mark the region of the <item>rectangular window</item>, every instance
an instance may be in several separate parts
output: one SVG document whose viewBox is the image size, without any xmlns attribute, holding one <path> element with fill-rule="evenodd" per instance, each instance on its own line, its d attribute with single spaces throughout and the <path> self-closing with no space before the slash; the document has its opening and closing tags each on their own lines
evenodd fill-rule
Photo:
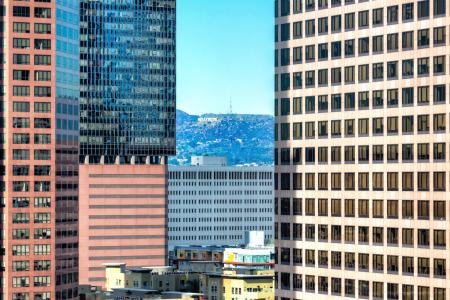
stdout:
<svg viewBox="0 0 450 300">
<path fill-rule="evenodd" d="M 341 68 L 339 67 L 337 68 L 332 68 L 331 71 L 331 82 L 334 86 L 335 85 L 341 84 Z"/>
<path fill-rule="evenodd" d="M 445 27 L 437 27 L 433 29 L 433 42 L 434 46 L 443 45 L 445 45 L 446 41 L 446 32 Z"/>
<path fill-rule="evenodd" d="M 353 57 L 355 54 L 355 41 L 354 39 L 350 39 L 345 41 L 345 56 L 348 57 Z"/>
<path fill-rule="evenodd" d="M 49 39 L 35 39 L 34 42 L 34 49 L 39 50 L 51 50 L 51 40 Z"/>
<path fill-rule="evenodd" d="M 382 191 L 384 188 L 383 177 L 383 173 L 381 172 L 373 172 L 372 175 L 372 187 L 373 191 Z"/>
<path fill-rule="evenodd" d="M 51 34 L 51 24 L 43 23 L 35 23 L 34 26 L 34 33 L 39 34 Z"/>
<path fill-rule="evenodd" d="M 358 24 L 359 28 L 363 28 L 368 27 L 369 23 L 369 11 L 367 10 L 365 11 L 360 11 L 358 14 Z"/>
<path fill-rule="evenodd" d="M 302 24 L 304 24 L 300 21 L 298 22 L 294 22 L 293 25 L 293 39 L 298 39 L 302 38 Z"/>
<path fill-rule="evenodd" d="M 433 58 L 433 73 L 436 75 L 441 75 L 445 74 L 446 69 L 445 68 L 445 56 L 436 56 L 434 57 Z M 425 74 L 427 74 L 427 69 L 424 69 Z M 428 61 L 423 61 L 423 63 L 426 63 Z M 425 68 L 428 66 L 424 66 Z"/>
<path fill-rule="evenodd" d="M 405 21 L 412 21 L 414 18 L 414 3 L 407 3 L 402 5 L 402 20 Z"/>
<path fill-rule="evenodd" d="M 398 62 L 396 61 L 392 61 L 394 62 L 387 62 L 387 78 L 390 79 L 397 79 L 398 75 Z"/>
<path fill-rule="evenodd" d="M 294 90 L 303 88 L 302 87 L 302 72 L 297 72 L 293 73 L 293 88 Z M 282 76 L 281 81 L 282 79 L 282 84 L 281 89 L 284 90 L 288 90 L 290 87 L 290 83 L 288 82 L 284 82 L 283 84 L 283 79 L 289 81 L 289 78 L 283 78 Z"/>
<path fill-rule="evenodd" d="M 374 26 L 381 25 L 383 25 L 383 8 L 372 9 L 372 22 Z"/>
<path fill-rule="evenodd" d="M 433 147 L 434 155 L 434 160 L 438 161 L 441 160 L 445 160 L 445 143 L 434 143 Z"/>
<path fill-rule="evenodd" d="M 369 173 L 358 173 L 358 189 L 361 191 L 365 191 L 369 190 Z"/>
<path fill-rule="evenodd" d="M 305 57 L 306 61 L 311 62 L 315 60 L 315 45 L 309 45 L 305 47 Z"/>
<path fill-rule="evenodd" d="M 414 102 L 414 89 L 411 87 L 407 87 L 409 88 L 403 88 L 402 91 L 402 105 L 405 106 L 409 106 L 413 104 Z"/>
<path fill-rule="evenodd" d="M 433 179 L 434 191 L 445 191 L 446 189 L 446 173 L 444 172 L 433 172 Z"/>
<path fill-rule="evenodd" d="M 395 34 L 388 34 L 387 37 L 387 50 L 391 52 L 396 51 L 398 51 L 398 33 L 393 33 Z"/>
<path fill-rule="evenodd" d="M 305 23 L 305 35 L 308 36 L 314 36 L 315 34 L 315 20 L 313 19 L 311 20 L 306 20 Z"/>
<path fill-rule="evenodd" d="M 318 45 L 318 56 L 319 60 L 327 60 L 328 58 L 328 43 L 323 43 Z"/>
<path fill-rule="evenodd" d="M 394 5 L 396 6 L 389 6 L 387 9 L 387 20 L 388 24 L 393 24 L 398 22 L 398 5 Z"/>
<path fill-rule="evenodd" d="M 372 76 L 373 80 L 383 80 L 384 78 L 384 68 L 383 63 L 374 63 L 372 66 Z"/>
<path fill-rule="evenodd" d="M 341 215 L 341 200 L 339 199 L 332 199 L 331 202 L 331 216 L 334 217 L 340 217 Z M 340 235 L 340 229 L 341 227 L 339 225 L 338 229 L 339 227 L 338 237 L 339 235 L 339 241 L 341 240 Z"/>
<path fill-rule="evenodd" d="M 444 0 L 433 0 L 433 12 L 434 16 L 438 16 L 445 15 L 446 13 L 446 1 Z"/>
<path fill-rule="evenodd" d="M 13 96 L 29 96 L 30 94 L 30 87 L 28 86 L 13 86 Z"/>
<path fill-rule="evenodd" d="M 302 139 L 302 123 L 300 122 L 296 122 L 292 124 L 293 130 L 293 138 L 294 140 L 298 140 Z"/>
<path fill-rule="evenodd" d="M 339 94 L 332 94 L 331 97 L 331 106 L 332 111 L 340 111 L 341 109 L 341 95 Z"/>
<path fill-rule="evenodd" d="M 446 101 L 446 86 L 444 85 L 437 85 L 433 86 L 433 102 L 436 103 L 445 103 Z"/>
<path fill-rule="evenodd" d="M 318 18 L 318 33 L 321 34 L 327 34 L 328 32 L 328 17 Z"/>
<path fill-rule="evenodd" d="M 418 1 L 418 5 L 417 9 L 418 19 L 421 19 L 428 18 L 430 14 L 430 2 L 429 0 L 426 0 L 422 1 Z"/>
<path fill-rule="evenodd" d="M 354 136 L 355 127 L 354 120 L 352 119 L 350 120 L 345 120 L 344 125 L 344 133 L 346 137 Z"/>
<path fill-rule="evenodd" d="M 302 98 L 300 97 L 296 97 L 294 98 L 293 99 L 293 114 L 301 114 L 302 112 Z"/>
<path fill-rule="evenodd" d="M 34 58 L 34 64 L 37 65 L 51 65 L 51 56 L 49 55 L 35 55 Z"/>
<path fill-rule="evenodd" d="M 13 32 L 24 33 L 30 33 L 30 23 L 26 22 L 13 22 Z"/>
<path fill-rule="evenodd" d="M 318 85 L 321 86 L 327 86 L 328 84 L 328 69 L 321 69 L 323 70 L 318 70 Z"/>
<path fill-rule="evenodd" d="M 347 31 L 356 29 L 355 28 L 355 13 L 348 13 L 346 14 L 345 15 L 345 30 Z"/>
<path fill-rule="evenodd" d="M 17 80 L 28 81 L 30 76 L 30 71 L 28 70 L 13 70 L 13 80 Z"/>
<path fill-rule="evenodd" d="M 373 90 L 372 101 L 373 102 L 372 104 L 373 108 L 381 108 L 384 106 L 383 91 L 384 90 L 375 90 L 374 92 Z"/>
<path fill-rule="evenodd" d="M 28 54 L 13 54 L 13 63 L 16 64 L 22 65 L 26 65 L 30 64 L 30 55 Z"/>
<path fill-rule="evenodd" d="M 408 50 L 413 49 L 413 31 L 409 31 L 407 32 L 403 32 L 402 35 L 402 49 L 404 50 Z"/>
<path fill-rule="evenodd" d="M 296 14 L 301 13 L 302 11 L 302 0 L 293 0 L 293 13 Z"/>
<path fill-rule="evenodd" d="M 315 97 L 313 96 L 308 96 L 307 98 L 306 96 L 305 111 L 310 113 L 312 112 L 315 112 Z"/>
<path fill-rule="evenodd" d="M 18 49 L 29 49 L 30 47 L 30 39 L 26 38 L 13 38 L 13 48 Z"/>
<path fill-rule="evenodd" d="M 369 201 L 366 199 L 362 199 L 358 200 L 358 212 L 359 212 L 358 216 L 361 218 L 368 218 L 369 216 Z"/>
<path fill-rule="evenodd" d="M 314 87 L 315 85 L 315 71 L 306 71 L 305 74 L 305 86 L 308 87 Z M 295 80 L 294 82 L 294 89 L 296 89 Z"/>
<path fill-rule="evenodd" d="M 294 47 L 293 50 L 293 64 L 298 64 L 302 63 L 302 47 Z"/>
<path fill-rule="evenodd" d="M 427 57 L 425 58 L 418 58 L 417 61 L 417 74 L 420 75 L 429 75 L 429 68 L 430 70 L 429 63 L 429 58 Z"/>
<path fill-rule="evenodd" d="M 358 99 L 359 109 L 367 109 L 369 106 L 369 92 L 365 91 L 366 92 L 359 92 L 358 95 Z"/>
<path fill-rule="evenodd" d="M 427 172 L 418 172 L 417 175 L 417 186 L 419 191 L 428 191 L 429 189 L 429 173 Z"/>
<path fill-rule="evenodd" d="M 414 60 L 410 59 L 408 59 L 402 61 L 402 74 L 403 78 L 407 77 L 411 77 L 414 76 Z"/>
<path fill-rule="evenodd" d="M 344 79 L 346 84 L 354 83 L 355 70 L 354 66 L 348 66 L 350 67 L 345 67 L 344 71 L 345 73 Z M 353 94 L 353 102 L 354 100 L 354 92 Z"/>
<path fill-rule="evenodd" d="M 359 55 L 364 55 L 369 53 L 369 38 L 367 37 L 365 38 L 359 38 L 358 41 Z"/>
<path fill-rule="evenodd" d="M 340 32 L 341 30 L 341 15 L 331 16 L 331 30 L 333 33 L 336 32 Z"/>
<path fill-rule="evenodd" d="M 382 53 L 383 51 L 383 44 L 384 44 L 383 40 L 383 36 L 382 35 L 380 36 L 373 36 L 372 39 L 372 50 L 374 54 L 377 53 Z"/>
<path fill-rule="evenodd" d="M 430 40 L 429 29 L 421 29 L 423 30 L 418 30 L 417 35 L 417 42 L 418 47 L 428 47 L 430 42 Z"/>
<path fill-rule="evenodd" d="M 51 79 L 51 72 L 49 71 L 34 71 L 34 80 L 37 81 L 50 81 Z"/>
<path fill-rule="evenodd" d="M 402 175 L 402 190 L 405 191 L 413 191 L 413 173 L 411 172 L 403 172 Z"/>
<path fill-rule="evenodd" d="M 51 245 L 41 244 L 36 244 L 38 245 L 33 245 L 34 247 L 34 254 L 37 255 L 50 255 L 51 253 Z"/>
<path fill-rule="evenodd" d="M 280 24 L 280 41 L 286 41 L 290 39 L 290 23 Z M 277 25 L 275 25 L 275 41 L 279 41 L 279 37 L 278 39 L 279 33 L 278 35 L 279 29 L 278 31 L 279 26 Z"/>
<path fill-rule="evenodd" d="M 367 163 L 369 160 L 369 146 L 367 145 L 362 145 L 358 146 L 358 162 L 361 163 Z"/>
<path fill-rule="evenodd" d="M 417 89 L 418 99 L 418 103 L 421 104 L 427 104 L 430 102 L 429 97 L 429 86 L 419 86 Z"/>
<path fill-rule="evenodd" d="M 35 7 L 34 10 L 34 16 L 37 18 L 51 18 L 51 9 L 49 8 L 39 7 Z"/>
</svg>

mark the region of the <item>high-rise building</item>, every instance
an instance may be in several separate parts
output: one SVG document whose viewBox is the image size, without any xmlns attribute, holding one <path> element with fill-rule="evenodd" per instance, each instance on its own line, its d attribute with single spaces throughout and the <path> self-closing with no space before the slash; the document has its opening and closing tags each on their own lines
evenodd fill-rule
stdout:
<svg viewBox="0 0 450 300">
<path fill-rule="evenodd" d="M 167 261 L 167 180 L 167 156 L 175 154 L 175 38 L 176 21 L 175 0 L 80 0 L 80 75 L 81 79 L 80 116 L 80 254 L 80 284 L 104 286 L 104 263 L 123 262 L 130 266 L 143 265 L 165 265 Z"/>
<path fill-rule="evenodd" d="M 169 248 L 184 245 L 239 245 L 245 243 L 245 232 L 257 230 L 264 232 L 264 241 L 273 242 L 273 166 L 227 166 L 226 157 L 195 156 L 191 158 L 192 166 L 169 166 L 168 224 Z"/>
<path fill-rule="evenodd" d="M 450 259 L 448 245 L 450 221 L 448 198 L 449 194 L 449 100 L 448 93 L 450 78 L 448 74 L 449 44 L 448 34 L 450 22 L 448 0 L 419 1 L 407 0 L 378 1 L 346 0 L 277 0 L 276 4 L 275 45 L 276 181 L 276 212 L 277 286 L 276 295 L 280 300 L 291 299 L 369 298 L 376 299 L 449 299 L 450 279 L 447 274 Z"/>
<path fill-rule="evenodd" d="M 2 41 L 1 53 L 2 89 L 1 97 L 2 117 L 1 185 L 2 197 L 2 274 L 1 299 L 78 299 L 78 141 L 79 53 L 79 4 L 73 0 L 42 1 L 1 1 Z"/>
</svg>

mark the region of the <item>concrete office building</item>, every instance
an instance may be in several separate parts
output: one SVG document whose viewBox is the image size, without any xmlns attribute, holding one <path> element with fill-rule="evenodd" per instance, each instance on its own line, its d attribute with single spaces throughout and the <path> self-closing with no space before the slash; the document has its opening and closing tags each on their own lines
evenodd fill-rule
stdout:
<svg viewBox="0 0 450 300">
<path fill-rule="evenodd" d="M 270 242 L 273 238 L 273 166 L 227 166 L 224 157 L 192 157 L 193 166 L 169 166 L 169 200 L 168 207 L 169 247 L 185 245 L 236 245 L 245 243 L 245 231 L 256 230 L 265 231 L 265 241 Z"/>
<path fill-rule="evenodd" d="M 153 265 L 167 265 L 167 156 L 175 155 L 175 50 L 176 0 L 166 0 L 119 1 L 113 0 L 82 0 L 80 4 L 80 68 L 81 84 L 80 109 L 80 251 L 80 284 L 104 286 L 105 280 L 103 263 L 122 262 L 130 266 Z"/>
<path fill-rule="evenodd" d="M 450 107 L 448 93 L 450 78 L 448 74 L 450 13 L 447 0 L 414 1 L 410 0 L 376 1 L 348 0 L 277 0 L 276 4 L 275 47 L 276 64 L 275 68 L 276 158 L 275 178 L 276 216 L 275 238 L 278 255 L 276 298 L 281 299 L 344 299 L 348 298 L 385 299 L 449 299 L 450 278 L 447 274 L 450 255 L 448 246 L 450 222 L 448 199 L 449 195 L 449 115 Z"/>
<path fill-rule="evenodd" d="M 2 234 L 1 246 L 2 264 L 2 284 L 0 288 L 0 299 L 74 299 L 78 297 L 78 243 L 77 239 L 78 221 L 77 217 L 78 133 L 78 96 L 79 92 L 78 57 L 78 4 L 72 1 L 63 0 L 59 1 L 2 1 L 2 9 L 1 86 L 2 148 L 1 152 Z M 63 120 L 66 126 L 61 126 Z"/>
</svg>

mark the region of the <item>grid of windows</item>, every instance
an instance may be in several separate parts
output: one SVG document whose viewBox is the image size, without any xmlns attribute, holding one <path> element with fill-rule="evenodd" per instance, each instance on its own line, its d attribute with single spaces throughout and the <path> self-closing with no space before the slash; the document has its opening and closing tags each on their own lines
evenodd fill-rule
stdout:
<svg viewBox="0 0 450 300">
<path fill-rule="evenodd" d="M 447 135 L 449 98 L 448 55 L 447 51 L 450 20 L 447 2 L 442 0 L 419 1 L 297 0 L 277 0 L 276 5 L 275 46 L 275 194 L 276 204 L 275 241 L 277 254 L 276 295 L 291 299 L 310 298 L 310 293 L 323 300 L 328 297 L 390 299 L 447 299 L 447 263 L 448 207 L 446 203 L 450 172 L 448 164 L 449 139 Z M 361 280 L 357 279 L 359 272 L 366 272 Z"/>
<path fill-rule="evenodd" d="M 10 145 L 4 148 L 10 151 L 4 158 L 4 164 L 11 178 L 6 186 L 5 211 L 10 217 L 4 219 L 10 222 L 8 237 L 12 238 L 11 248 L 6 250 L 5 259 L 9 260 L 12 266 L 11 271 L 7 268 L 4 275 L 4 284 L 13 287 L 2 297 L 12 299 L 67 299 L 78 298 L 78 246 L 77 233 L 69 238 L 62 234 L 56 242 L 54 228 L 58 228 L 58 232 L 77 231 L 78 225 L 77 211 L 78 179 L 78 110 L 70 116 L 63 118 L 76 125 L 69 130 L 61 131 L 54 120 L 58 119 L 56 108 L 64 104 L 70 103 L 71 107 L 78 107 L 79 90 L 79 3 L 71 0 L 35 0 L 33 1 L 11 1 L 3 6 L 5 29 L 11 31 L 5 36 L 12 47 L 3 49 L 4 56 L 13 58 L 9 65 L 10 74 L 4 78 L 4 88 L 12 91 L 7 100 L 5 97 L 5 111 L 9 111 L 7 124 L 10 128 L 6 140 Z M 55 203 L 60 198 L 67 200 L 63 203 Z M 45 267 L 39 268 L 40 262 L 46 262 Z"/>
<path fill-rule="evenodd" d="M 117 155 L 126 163 L 130 163 L 132 156 L 136 156 L 136 163 L 144 163 L 147 156 L 175 155 L 175 86 L 176 82 L 175 71 L 175 0 L 152 1 L 139 1 L 122 3 L 113 1 L 105 2 L 82 0 L 80 5 L 81 23 L 81 57 L 80 132 L 80 158 L 83 163 L 87 156 L 90 163 L 99 163 L 102 155 L 105 163 L 115 163 Z M 104 26 L 116 29 L 104 32 Z M 102 64 L 91 64 L 90 61 L 102 61 Z M 110 12 L 120 10 L 120 14 Z"/>
<path fill-rule="evenodd" d="M 195 245 L 216 244 L 220 245 L 233 244 L 240 244 L 244 242 L 246 231 L 255 230 L 264 231 L 264 237 L 265 241 L 273 240 L 274 203 L 273 198 L 273 169 L 268 166 L 246 166 L 242 167 L 222 166 L 212 166 L 201 165 L 197 166 L 169 166 L 168 207 L 168 232 L 169 248 L 188 244 Z M 282 199 L 279 208 L 275 206 L 275 210 L 280 209 L 283 213 L 290 207 L 285 204 L 286 199 Z"/>
</svg>

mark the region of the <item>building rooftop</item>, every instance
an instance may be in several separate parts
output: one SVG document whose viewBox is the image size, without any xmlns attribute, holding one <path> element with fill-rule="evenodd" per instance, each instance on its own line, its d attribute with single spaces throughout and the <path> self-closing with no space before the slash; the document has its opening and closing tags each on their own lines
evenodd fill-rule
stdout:
<svg viewBox="0 0 450 300">
<path fill-rule="evenodd" d="M 226 166 L 228 165 L 227 160 L 227 158 L 223 156 L 192 156 L 191 159 L 191 165 L 194 166 Z"/>
</svg>

